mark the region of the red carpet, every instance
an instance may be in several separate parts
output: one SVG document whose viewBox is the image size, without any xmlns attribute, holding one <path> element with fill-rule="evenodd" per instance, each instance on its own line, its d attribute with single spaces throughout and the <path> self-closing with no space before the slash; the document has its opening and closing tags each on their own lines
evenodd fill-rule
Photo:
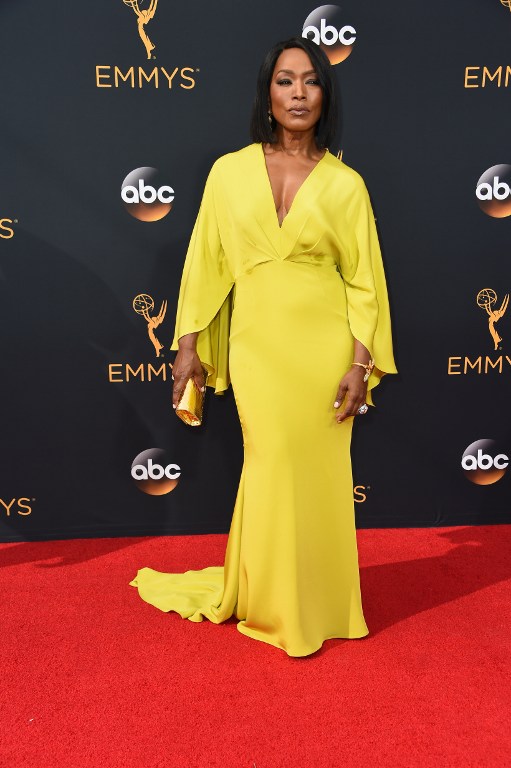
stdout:
<svg viewBox="0 0 511 768">
<path fill-rule="evenodd" d="M 467 528 L 359 531 L 359 543 L 364 604 L 371 636 L 359 641 L 328 641 L 315 656 L 290 660 L 283 652 L 240 635 L 233 621 L 221 626 L 193 623 L 160 612 L 142 602 L 128 582 L 144 564 L 161 570 L 178 571 L 222 563 L 226 536 L 211 536 L 63 541 L 0 545 L 2 603 L 1 634 L 2 675 L 0 764 L 4 766 L 97 768 L 279 768 L 502 766 L 511 765 L 510 690 L 511 647 L 510 630 L 511 525 Z"/>
</svg>

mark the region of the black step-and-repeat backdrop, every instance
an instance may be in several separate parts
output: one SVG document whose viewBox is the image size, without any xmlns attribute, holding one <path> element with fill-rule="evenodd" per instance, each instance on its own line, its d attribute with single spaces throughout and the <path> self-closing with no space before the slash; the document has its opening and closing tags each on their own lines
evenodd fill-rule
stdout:
<svg viewBox="0 0 511 768">
<path fill-rule="evenodd" d="M 170 346 L 182 263 L 207 172 L 215 158 L 249 143 L 248 124 L 257 71 L 265 51 L 277 40 L 304 33 L 322 45 L 334 64 L 342 97 L 342 128 L 335 151 L 364 176 L 371 194 L 384 251 L 394 323 L 398 377 L 387 377 L 375 394 L 377 408 L 357 421 L 353 445 L 355 502 L 359 527 L 511 522 L 509 401 L 511 390 L 511 147 L 509 142 L 511 79 L 511 9 L 509 0 L 364 3 L 348 0 L 322 7 L 299 1 L 243 3 L 229 1 L 179 3 L 169 0 L 91 0 L 87 2 L 19 0 L 1 5 L 2 92 L 0 210 L 1 415 L 0 538 L 4 540 L 228 531 L 242 459 L 241 435 L 231 393 L 217 398 L 209 391 L 204 427 L 195 430 L 180 423 L 171 409 Z"/>
</svg>

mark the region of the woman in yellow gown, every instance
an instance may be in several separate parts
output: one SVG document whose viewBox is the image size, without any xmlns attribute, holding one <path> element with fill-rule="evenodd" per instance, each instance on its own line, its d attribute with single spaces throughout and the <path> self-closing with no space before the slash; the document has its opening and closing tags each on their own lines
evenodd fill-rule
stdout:
<svg viewBox="0 0 511 768">
<path fill-rule="evenodd" d="M 174 367 L 174 404 L 190 376 L 203 387 L 201 364 L 209 371 L 208 383 L 221 393 L 232 382 L 244 439 L 244 464 L 223 566 L 168 575 L 143 567 L 132 583 L 146 602 L 194 621 L 221 622 L 234 615 L 241 633 L 280 648 L 292 657 L 313 654 L 327 638 L 360 638 L 368 633 L 361 606 L 350 453 L 353 418 L 384 372 L 395 372 L 386 286 L 374 220 L 363 179 L 325 149 L 335 116 L 335 94 L 329 62 L 315 43 L 297 38 L 272 48 L 261 69 L 252 125 L 257 142 L 217 160 L 209 175 L 184 266 L 173 348 L 179 350 Z"/>
</svg>

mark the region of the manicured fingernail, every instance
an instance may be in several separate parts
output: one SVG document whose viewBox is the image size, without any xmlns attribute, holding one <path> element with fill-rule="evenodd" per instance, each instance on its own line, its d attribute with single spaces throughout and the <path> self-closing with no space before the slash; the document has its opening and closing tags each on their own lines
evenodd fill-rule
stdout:
<svg viewBox="0 0 511 768">
<path fill-rule="evenodd" d="M 176 405 L 174 403 L 173 405 L 173 409 L 176 409 Z"/>
<path fill-rule="evenodd" d="M 339 406 L 339 402 L 336 401 L 334 404 L 334 408 L 338 408 Z"/>
<path fill-rule="evenodd" d="M 201 392 L 204 392 L 205 391 L 205 387 L 204 386 L 201 388 Z"/>
</svg>

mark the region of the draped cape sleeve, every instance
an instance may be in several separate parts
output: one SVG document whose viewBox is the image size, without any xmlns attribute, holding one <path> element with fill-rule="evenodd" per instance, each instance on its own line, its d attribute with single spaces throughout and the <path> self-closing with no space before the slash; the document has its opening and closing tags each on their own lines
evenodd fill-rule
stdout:
<svg viewBox="0 0 511 768">
<path fill-rule="evenodd" d="M 171 349 L 178 350 L 178 339 L 189 333 L 198 332 L 197 351 L 199 358 L 209 374 L 208 385 L 214 387 L 216 394 L 226 390 L 229 384 L 228 350 L 231 309 L 231 291 L 234 281 L 227 260 L 220 234 L 216 203 L 217 167 L 215 163 L 207 179 L 200 208 L 192 234 L 184 265 L 178 302 L 175 331 Z"/>
<path fill-rule="evenodd" d="M 342 238 L 343 242 L 340 259 L 340 270 L 345 286 L 348 310 L 348 318 L 352 335 L 368 349 L 375 365 L 374 370 L 369 379 L 367 403 L 373 404 L 370 392 L 378 383 L 385 373 L 397 373 L 393 353 L 391 325 L 389 302 L 381 252 L 374 217 L 368 193 L 365 185 L 357 174 L 359 181 L 346 209 L 344 225 L 350 236 Z"/>
</svg>

